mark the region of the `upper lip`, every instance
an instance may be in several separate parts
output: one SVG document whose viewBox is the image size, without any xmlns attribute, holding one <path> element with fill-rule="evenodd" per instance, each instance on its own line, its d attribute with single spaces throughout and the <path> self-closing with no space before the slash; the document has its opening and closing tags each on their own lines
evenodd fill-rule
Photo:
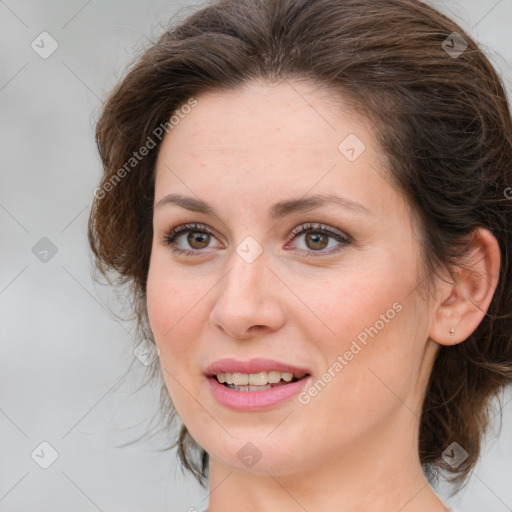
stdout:
<svg viewBox="0 0 512 512">
<path fill-rule="evenodd" d="M 220 373 L 242 373 L 253 374 L 268 371 L 276 371 L 292 373 L 295 377 L 301 377 L 311 373 L 308 369 L 302 368 L 283 362 L 275 360 L 263 358 L 255 358 L 248 361 L 243 361 L 230 358 L 223 358 L 212 363 L 205 369 L 205 376 L 212 377 Z"/>
</svg>

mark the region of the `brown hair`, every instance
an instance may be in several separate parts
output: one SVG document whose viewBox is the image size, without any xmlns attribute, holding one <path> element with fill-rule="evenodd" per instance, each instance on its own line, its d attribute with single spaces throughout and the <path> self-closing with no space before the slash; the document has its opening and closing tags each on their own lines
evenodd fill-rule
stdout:
<svg viewBox="0 0 512 512">
<path fill-rule="evenodd" d="M 512 269 L 510 263 L 512 244 L 512 183 L 512 122 L 504 88 L 492 65 L 470 37 L 457 24 L 424 3 L 414 0 L 221 0 L 200 9 L 161 36 L 132 67 L 107 100 L 97 126 L 97 143 L 104 166 L 104 175 L 90 214 L 88 235 L 98 268 L 105 277 L 113 269 L 120 283 L 129 285 L 141 335 L 151 335 L 147 319 L 145 292 L 151 250 L 155 168 L 161 129 L 186 101 L 209 90 L 234 88 L 254 79 L 282 81 L 290 78 L 312 80 L 338 93 L 374 126 L 374 134 L 387 158 L 390 175 L 411 206 L 419 230 L 425 273 L 424 290 L 429 291 L 438 271 L 459 264 L 475 228 L 487 227 L 498 240 L 501 256 L 499 282 L 486 316 L 472 335 L 462 343 L 439 348 L 425 396 L 420 425 L 419 456 L 428 477 L 436 478 L 440 470 L 448 472 L 451 482 L 462 487 L 479 457 L 481 438 L 490 423 L 491 401 L 512 378 Z M 208 456 L 182 425 L 177 445 L 181 462 L 203 485 L 207 476 Z M 465 449 L 469 456 L 457 469 L 443 463 L 442 452 L 455 440 Z M 176 414 L 164 385 L 160 394 L 169 427 Z M 136 164 L 129 159 L 151 139 L 154 147 Z"/>
</svg>

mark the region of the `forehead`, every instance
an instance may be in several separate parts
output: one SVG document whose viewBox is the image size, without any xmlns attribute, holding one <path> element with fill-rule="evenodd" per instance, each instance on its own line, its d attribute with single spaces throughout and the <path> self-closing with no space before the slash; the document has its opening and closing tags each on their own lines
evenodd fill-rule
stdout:
<svg viewBox="0 0 512 512">
<path fill-rule="evenodd" d="M 314 84 L 299 82 L 287 82 L 276 84 L 253 82 L 236 89 L 210 92 L 196 97 L 197 103 L 164 138 L 158 155 L 155 200 L 169 191 L 206 194 L 215 189 L 218 196 L 226 200 L 264 201 L 266 197 L 275 199 L 279 196 L 302 196 L 310 190 L 319 193 L 337 192 L 361 202 L 371 203 L 377 210 L 382 209 L 384 193 L 396 194 L 393 189 L 383 190 L 384 182 L 381 171 L 384 157 L 367 127 L 364 119 L 352 111 L 349 106 L 331 92 Z"/>
<path fill-rule="evenodd" d="M 328 90 L 324 87 L 310 82 L 283 82 L 270 84 L 260 81 L 254 81 L 237 88 L 214 91 L 203 94 L 196 98 L 197 104 L 180 122 L 179 135 L 174 137 L 177 143 L 179 138 L 193 135 L 196 143 L 204 150 L 206 146 L 214 146 L 219 150 L 223 144 L 227 151 L 230 144 L 245 145 L 264 144 L 268 146 L 298 144 L 320 149 L 332 148 L 343 131 L 342 121 L 346 120 L 346 125 L 359 131 L 364 138 L 368 138 L 363 118 L 352 111 L 348 102 L 344 102 L 340 95 Z"/>
</svg>

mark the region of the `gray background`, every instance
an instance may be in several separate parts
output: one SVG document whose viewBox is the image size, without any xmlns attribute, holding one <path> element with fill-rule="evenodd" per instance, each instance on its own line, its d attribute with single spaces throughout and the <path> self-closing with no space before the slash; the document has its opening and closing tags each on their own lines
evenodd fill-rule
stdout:
<svg viewBox="0 0 512 512">
<path fill-rule="evenodd" d="M 170 437 L 158 428 L 158 389 L 147 386 L 139 389 L 148 370 L 133 354 L 132 324 L 119 321 L 109 311 L 120 311 L 113 291 L 92 281 L 86 234 L 87 215 L 101 171 L 93 136 L 94 124 L 103 100 L 133 57 L 151 42 L 178 11 L 180 19 L 194 8 L 194 2 L 123 0 L 44 1 L 0 0 L 0 16 L 2 57 L 0 67 L 1 170 L 0 207 L 1 233 L 0 297 L 1 318 L 0 381 L 0 511 L 149 512 L 184 511 L 193 506 L 200 510 L 207 508 L 207 493 L 189 477 L 182 477 L 176 463 L 175 451 L 160 452 Z M 484 454 L 465 492 L 447 502 L 462 512 L 503 512 L 512 510 L 512 487 L 509 482 L 512 466 L 512 396 L 509 391 L 504 398 L 502 435 L 487 441 Z M 510 91 L 512 80 L 512 0 L 452 0 L 433 3 L 464 26 L 481 44 L 503 76 Z M 30 45 L 45 30 L 59 43 L 56 51 L 44 60 Z M 46 440 L 59 455 L 47 470 L 39 466 L 50 461 L 51 450 L 39 444 Z M 149 429 L 155 435 L 123 448 L 118 446 L 136 439 Z M 39 52 L 51 47 L 48 38 Z M 437 491 L 446 498 L 443 486 Z"/>
</svg>

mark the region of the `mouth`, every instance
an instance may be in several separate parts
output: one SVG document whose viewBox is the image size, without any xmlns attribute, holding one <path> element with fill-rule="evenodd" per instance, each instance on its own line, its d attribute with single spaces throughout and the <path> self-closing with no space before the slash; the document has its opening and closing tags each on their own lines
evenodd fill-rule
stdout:
<svg viewBox="0 0 512 512">
<path fill-rule="evenodd" d="M 246 392 L 257 391 L 261 391 L 291 384 L 303 379 L 311 375 L 309 370 L 276 360 L 258 358 L 247 361 L 241 361 L 229 358 L 213 362 L 206 370 L 205 375 L 214 379 L 225 387 L 234 390 Z"/>
<path fill-rule="evenodd" d="M 303 372 L 296 374 L 289 372 L 283 372 L 276 370 L 272 370 L 255 373 L 225 372 L 220 372 L 212 377 L 226 388 L 242 392 L 249 392 L 262 391 L 294 383 L 310 375 Z"/>
<path fill-rule="evenodd" d="M 288 401 L 294 396 L 301 392 L 311 379 L 312 371 L 275 360 L 259 358 L 248 361 L 241 361 L 228 358 L 217 361 L 212 364 L 206 369 L 205 374 L 210 385 L 209 388 L 213 396 L 218 403 L 228 408 L 238 411 L 258 411 L 275 407 Z"/>
</svg>

